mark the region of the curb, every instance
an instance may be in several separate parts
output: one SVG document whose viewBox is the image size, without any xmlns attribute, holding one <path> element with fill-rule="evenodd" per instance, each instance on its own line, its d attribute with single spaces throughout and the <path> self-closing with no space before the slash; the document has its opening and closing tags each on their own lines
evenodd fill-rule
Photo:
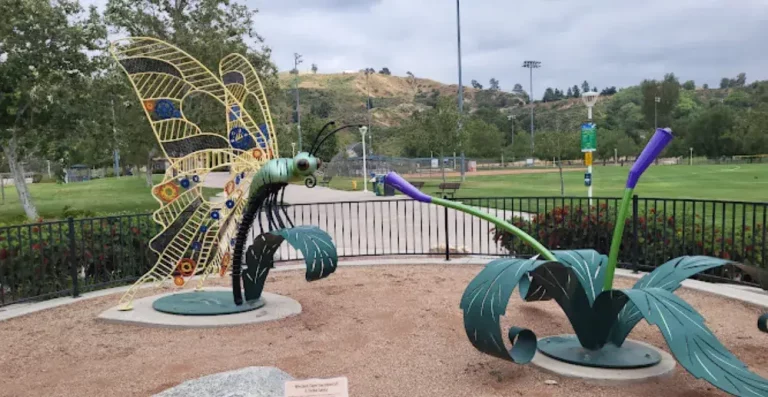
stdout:
<svg viewBox="0 0 768 397">
<path fill-rule="evenodd" d="M 41 302 L 14 304 L 0 309 L 0 322 L 14 318 L 86 300 L 124 292 L 128 290 L 131 286 L 124 286 L 85 293 L 78 298 L 66 297 L 57 298 Z M 752 288 L 727 284 L 718 284 L 689 279 L 682 281 L 682 287 L 736 300 L 745 303 L 768 309 L 768 293 Z M 499 257 L 468 257 L 453 258 L 449 261 L 436 258 L 421 258 L 361 259 L 339 260 L 339 267 L 415 265 L 430 265 L 481 266 Z M 286 264 L 277 266 L 271 271 L 278 272 L 301 270 L 306 269 L 304 264 Z M 623 269 L 616 269 L 616 276 L 638 279 L 647 273 L 634 274 L 631 270 Z M 140 288 L 151 288 L 154 284 L 146 284 Z"/>
</svg>

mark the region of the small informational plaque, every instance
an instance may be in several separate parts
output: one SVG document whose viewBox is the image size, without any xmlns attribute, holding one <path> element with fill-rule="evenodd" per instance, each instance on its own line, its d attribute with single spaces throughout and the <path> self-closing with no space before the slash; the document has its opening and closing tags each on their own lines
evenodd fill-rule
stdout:
<svg viewBox="0 0 768 397">
<path fill-rule="evenodd" d="M 285 386 L 285 397 L 349 397 L 348 390 L 348 381 L 346 377 L 339 377 L 328 379 L 314 379 L 286 381 Z"/>
</svg>

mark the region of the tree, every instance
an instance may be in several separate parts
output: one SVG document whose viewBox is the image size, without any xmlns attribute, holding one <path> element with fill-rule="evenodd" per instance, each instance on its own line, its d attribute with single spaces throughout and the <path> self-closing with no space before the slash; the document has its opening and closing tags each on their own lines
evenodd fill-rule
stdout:
<svg viewBox="0 0 768 397">
<path fill-rule="evenodd" d="M 613 95 L 617 93 L 617 90 L 615 86 L 611 86 L 602 90 L 600 94 L 603 96 L 609 96 Z"/>
<path fill-rule="evenodd" d="M 481 90 L 483 89 L 483 85 L 481 84 L 476 80 L 472 80 L 471 82 L 471 86 L 476 89 Z"/>
<path fill-rule="evenodd" d="M 310 113 L 320 118 L 329 118 L 335 107 L 329 101 L 323 100 L 317 105 L 312 105 Z"/>
<path fill-rule="evenodd" d="M 730 81 L 729 79 L 724 77 L 724 78 L 721 79 L 720 86 L 721 89 L 725 89 L 730 87 L 731 85 Z"/>
<path fill-rule="evenodd" d="M 311 67 L 312 72 L 315 74 L 317 73 L 318 69 L 318 68 L 317 64 L 313 63 Z"/>
<path fill-rule="evenodd" d="M 703 84 L 702 88 L 706 90 L 709 89 L 709 85 L 705 83 L 706 84 Z"/>
<path fill-rule="evenodd" d="M 99 64 L 87 56 L 86 51 L 96 51 L 100 49 L 106 36 L 106 30 L 93 6 L 87 15 L 76 1 L 62 0 L 53 2 L 45 0 L 6 0 L 0 3 L 0 145 L 8 162 L 20 202 L 28 219 L 37 219 L 38 213 L 24 179 L 23 158 L 29 154 L 61 149 L 56 144 L 77 131 L 77 126 L 84 116 L 82 105 L 87 91 L 88 80 Z"/>
<path fill-rule="evenodd" d="M 466 129 L 458 129 L 459 115 L 453 98 L 440 97 L 435 107 L 427 110 L 415 112 L 405 126 L 402 138 L 404 153 L 408 156 L 427 156 L 432 152 L 439 154 L 442 162 L 445 154 L 451 153 L 461 147 L 466 138 Z"/>
<path fill-rule="evenodd" d="M 493 78 L 491 78 L 489 82 L 489 89 L 493 91 L 497 91 L 500 90 L 499 82 L 497 79 Z"/>
<path fill-rule="evenodd" d="M 477 117 L 470 117 L 463 125 L 463 129 L 467 137 L 466 154 L 468 156 L 480 158 L 498 158 L 502 152 L 504 136 L 495 125 L 491 125 Z"/>
<path fill-rule="evenodd" d="M 738 74 L 736 79 L 735 80 L 735 84 L 732 86 L 737 87 L 744 87 L 746 84 L 746 74 L 742 72 Z"/>
<path fill-rule="evenodd" d="M 689 80 L 684 83 L 683 82 L 682 88 L 685 90 L 693 91 L 696 87 L 695 88 L 695 83 L 693 80 Z"/>
<path fill-rule="evenodd" d="M 690 126 L 690 132 L 687 137 L 689 146 L 693 148 L 696 153 L 702 154 L 710 158 L 715 158 L 720 156 L 733 154 L 734 150 L 734 144 L 731 131 L 735 124 L 735 120 L 733 112 L 730 108 L 722 105 L 718 105 L 703 113 L 694 119 Z"/>
<path fill-rule="evenodd" d="M 570 87 L 569 87 L 566 94 L 566 98 L 570 98 L 574 97 L 572 88 Z"/>
<path fill-rule="evenodd" d="M 521 84 L 517 83 L 516 83 L 512 91 L 516 93 L 521 93 L 523 92 L 523 88 Z"/>
<path fill-rule="evenodd" d="M 391 74 L 390 70 L 386 67 L 383 67 L 379 72 L 380 74 L 387 75 L 391 75 Z"/>
<path fill-rule="evenodd" d="M 644 80 L 641 84 L 641 90 L 643 97 L 642 110 L 646 120 L 646 125 L 653 127 L 657 117 L 659 127 L 671 125 L 672 119 L 672 113 L 678 103 L 680 95 L 680 87 L 679 82 L 673 73 L 668 73 L 661 82 L 654 80 Z M 656 102 L 655 97 L 660 97 L 660 102 Z"/>
<path fill-rule="evenodd" d="M 131 36 L 144 36 L 155 37 L 173 44 L 187 52 L 216 74 L 221 59 L 234 51 L 245 56 L 259 75 L 268 98 L 276 96 L 279 91 L 276 68 L 270 60 L 271 50 L 263 44 L 264 40 L 253 29 L 253 16 L 255 12 L 246 6 L 225 0 L 191 0 L 170 2 L 170 0 L 108 0 L 105 12 L 105 18 L 111 27 L 119 33 L 126 33 Z M 214 120 L 218 122 L 222 121 L 223 107 L 212 106 L 201 111 L 195 121 Z M 152 144 L 146 153 L 148 168 L 157 149 L 154 138 L 151 134 L 143 138 Z M 256 118 L 255 122 L 262 123 L 257 112 L 249 112 Z M 151 184 L 151 175 L 147 174 L 147 182 Z M 261 45 L 258 51 L 251 44 Z M 294 68 L 291 73 L 298 74 L 298 70 Z"/>
<path fill-rule="evenodd" d="M 578 86 L 576 85 L 575 84 L 572 88 L 573 96 L 575 98 L 579 98 L 581 94 L 581 92 Z"/>
<path fill-rule="evenodd" d="M 556 100 L 555 94 L 553 89 L 551 87 L 547 87 L 543 96 L 542 99 L 543 102 L 551 102 Z"/>
<path fill-rule="evenodd" d="M 582 92 L 586 92 L 585 93 L 590 91 L 590 87 L 587 81 L 586 80 L 581 84 Z"/>
</svg>

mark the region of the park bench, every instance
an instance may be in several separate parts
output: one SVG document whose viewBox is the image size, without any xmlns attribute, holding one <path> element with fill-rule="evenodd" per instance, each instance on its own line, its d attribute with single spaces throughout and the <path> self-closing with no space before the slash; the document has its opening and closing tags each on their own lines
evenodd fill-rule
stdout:
<svg viewBox="0 0 768 397">
<path fill-rule="evenodd" d="M 438 185 L 440 192 L 435 192 L 444 196 L 449 195 L 452 199 L 455 195 L 456 191 L 460 189 L 462 183 L 458 182 L 445 182 Z"/>
<path fill-rule="evenodd" d="M 320 180 L 320 185 L 323 186 L 328 187 L 333 177 L 331 176 L 323 176 L 321 182 Z"/>
<path fill-rule="evenodd" d="M 407 181 L 417 189 L 421 190 L 425 184 L 425 182 L 421 181 Z"/>
</svg>

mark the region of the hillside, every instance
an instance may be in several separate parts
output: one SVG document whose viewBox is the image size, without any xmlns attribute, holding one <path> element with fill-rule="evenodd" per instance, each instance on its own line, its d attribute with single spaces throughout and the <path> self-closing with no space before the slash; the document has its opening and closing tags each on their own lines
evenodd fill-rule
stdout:
<svg viewBox="0 0 768 397">
<path fill-rule="evenodd" d="M 323 113 L 328 109 L 330 117 L 348 120 L 365 119 L 365 111 L 366 93 L 369 92 L 373 102 L 372 121 L 375 125 L 386 127 L 397 126 L 415 110 L 431 107 L 439 96 L 457 96 L 458 84 L 444 84 L 430 79 L 403 77 L 375 73 L 367 76 L 363 72 L 345 74 L 299 74 L 299 82 L 300 100 L 302 112 Z M 470 112 L 483 103 L 491 102 L 499 107 L 521 103 L 515 95 L 499 91 L 479 90 L 464 86 L 465 108 Z M 279 84 L 284 93 L 282 105 L 292 107 L 294 103 L 294 75 L 285 72 L 279 74 Z"/>
<path fill-rule="evenodd" d="M 667 74 L 663 80 L 646 80 L 637 85 L 617 90 L 611 95 L 601 95 L 592 113 L 599 130 L 598 158 L 607 159 L 617 154 L 621 156 L 634 155 L 649 137 L 655 125 L 672 127 L 677 137 L 665 154 L 677 156 L 688 155 L 691 148 L 697 153 L 711 157 L 768 154 L 768 135 L 763 127 L 768 124 L 768 82 L 758 80 L 746 85 L 744 76 L 725 81 L 727 88 L 700 88 L 691 81 L 681 84 L 673 74 Z M 369 88 L 373 104 L 371 124 L 375 131 L 375 153 L 397 156 L 429 156 L 432 149 L 408 137 L 407 130 L 399 129 L 414 111 L 433 108 L 442 96 L 455 100 L 458 86 L 445 84 L 429 79 L 370 74 L 367 83 L 365 73 L 344 74 L 302 74 L 298 76 L 301 102 L 302 131 L 316 131 L 329 118 L 348 123 L 363 123 L 367 122 L 366 93 Z M 465 87 L 465 112 L 471 116 L 465 123 L 475 122 L 466 155 L 481 158 L 522 158 L 531 154 L 530 129 L 530 107 L 525 104 L 526 95 L 494 90 Z M 559 90 L 561 97 L 535 102 L 535 157 L 580 159 L 578 132 L 588 113 L 580 98 L 564 98 Z M 279 110 L 280 119 L 288 132 L 295 100 L 293 87 L 294 75 L 285 73 L 278 76 L 283 97 L 273 103 Z M 349 130 L 340 134 L 335 144 L 338 150 L 360 140 L 358 134 Z M 654 96 L 659 96 L 662 101 L 655 105 Z"/>
</svg>

